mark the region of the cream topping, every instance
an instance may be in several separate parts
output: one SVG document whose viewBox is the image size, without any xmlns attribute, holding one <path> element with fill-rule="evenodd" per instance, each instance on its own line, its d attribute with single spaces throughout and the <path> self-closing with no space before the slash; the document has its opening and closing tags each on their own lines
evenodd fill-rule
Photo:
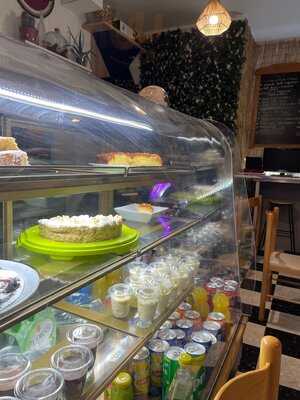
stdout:
<svg viewBox="0 0 300 400">
<path fill-rule="evenodd" d="M 45 226 L 53 229 L 62 228 L 102 228 L 106 226 L 114 226 L 122 224 L 122 217 L 118 215 L 115 216 L 111 215 L 106 216 L 102 215 L 97 215 L 93 217 L 86 215 L 75 216 L 69 217 L 71 216 L 62 215 L 64 216 L 59 216 L 53 217 L 49 219 L 42 219 L 38 221 L 40 225 L 44 225 Z"/>
</svg>

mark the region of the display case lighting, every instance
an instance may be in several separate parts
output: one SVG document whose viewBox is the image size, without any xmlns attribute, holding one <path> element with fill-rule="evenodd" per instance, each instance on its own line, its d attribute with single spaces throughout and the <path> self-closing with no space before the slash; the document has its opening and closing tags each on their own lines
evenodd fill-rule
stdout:
<svg viewBox="0 0 300 400">
<path fill-rule="evenodd" d="M 129 127 L 141 129 L 150 131 L 154 131 L 149 125 L 142 123 L 130 120 L 115 117 L 101 113 L 95 112 L 81 108 L 72 106 L 71 105 L 54 102 L 40 97 L 13 91 L 5 88 L 0 88 L 0 97 L 2 97 L 14 101 L 21 101 L 31 105 L 34 105 L 39 107 L 51 109 L 59 112 L 63 112 L 84 117 L 91 118 L 112 123 Z"/>
</svg>

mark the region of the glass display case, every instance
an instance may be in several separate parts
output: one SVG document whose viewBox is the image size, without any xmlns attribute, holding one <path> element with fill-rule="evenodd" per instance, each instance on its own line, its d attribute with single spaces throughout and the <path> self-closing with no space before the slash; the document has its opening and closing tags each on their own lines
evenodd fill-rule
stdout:
<svg viewBox="0 0 300 400">
<path fill-rule="evenodd" d="M 66 399 L 74 398 L 83 391 L 82 399 L 95 399 L 106 390 L 106 397 L 110 398 L 109 385 L 121 370 L 132 374 L 136 398 L 166 397 L 170 382 L 166 383 L 162 374 L 162 353 L 152 344 L 178 348 L 193 342 L 201 351 L 201 377 L 196 397 L 210 398 L 242 324 L 239 291 L 240 279 L 239 264 L 243 247 L 243 264 L 251 263 L 252 233 L 241 241 L 236 215 L 236 204 L 243 196 L 243 187 L 234 187 L 232 153 L 229 134 L 225 128 L 214 122 L 199 120 L 153 103 L 98 79 L 84 69 L 46 51 L 0 36 L 0 103 L 1 123 L 0 152 L 0 198 L 2 210 L 0 277 L 0 372 L 10 365 L 10 375 L 0 379 L 0 394 L 15 390 L 19 398 L 28 398 L 24 388 L 39 398 L 46 393 L 59 397 L 62 390 Z M 138 361 L 148 373 L 141 385 L 138 379 Z M 76 361 L 77 369 L 71 368 L 68 357 Z M 242 216 L 248 220 L 250 212 L 246 209 Z M 41 383 L 37 389 L 33 382 Z"/>
</svg>

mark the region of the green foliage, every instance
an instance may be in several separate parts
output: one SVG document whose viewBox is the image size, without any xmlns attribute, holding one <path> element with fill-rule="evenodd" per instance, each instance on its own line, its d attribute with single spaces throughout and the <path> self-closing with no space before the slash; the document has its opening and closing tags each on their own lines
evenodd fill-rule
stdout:
<svg viewBox="0 0 300 400">
<path fill-rule="evenodd" d="M 194 28 L 190 33 L 180 30 L 163 32 L 144 45 L 146 50 L 141 56 L 141 87 L 156 85 L 163 87 L 169 95 L 171 107 L 182 112 L 198 118 L 218 120 L 234 130 L 238 102 L 238 98 L 244 57 L 246 21 L 233 21 L 229 30 L 222 35 L 209 38 L 204 36 Z"/>
</svg>

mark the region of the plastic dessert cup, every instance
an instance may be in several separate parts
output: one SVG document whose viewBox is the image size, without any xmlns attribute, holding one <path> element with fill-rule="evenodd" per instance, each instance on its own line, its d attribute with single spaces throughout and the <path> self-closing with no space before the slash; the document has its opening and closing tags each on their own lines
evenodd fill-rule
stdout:
<svg viewBox="0 0 300 400">
<path fill-rule="evenodd" d="M 28 372 L 31 366 L 30 361 L 26 357 L 19 353 L 5 353 L 0 355 L 0 396 L 14 396 L 14 388 L 16 383 L 21 376 Z"/>
<path fill-rule="evenodd" d="M 54 368 L 61 373 L 65 381 L 64 390 L 66 400 L 71 400 L 80 399 L 85 383 L 87 374 L 93 359 L 93 355 L 91 351 L 88 347 L 79 345 L 70 345 L 61 348 L 52 355 L 51 359 L 51 363 Z"/>
<path fill-rule="evenodd" d="M 15 395 L 18 399 L 23 400 L 64 400 L 63 394 L 64 380 L 62 374 L 51 368 L 46 369 L 39 369 L 31 371 L 27 373 L 20 378 L 16 384 L 15 389 Z"/>
<path fill-rule="evenodd" d="M 91 363 L 90 369 L 93 368 L 96 357 L 98 345 L 103 342 L 104 337 L 103 330 L 99 326 L 92 324 L 81 324 L 71 329 L 67 332 L 66 336 L 69 342 L 76 345 L 82 345 L 88 347 L 92 351 L 93 355 L 93 359 Z"/>
<path fill-rule="evenodd" d="M 115 285 L 110 288 L 111 305 L 112 315 L 116 318 L 121 319 L 125 319 L 129 316 L 131 300 L 131 290 L 130 286 L 126 284 L 121 283 Z"/>
<path fill-rule="evenodd" d="M 148 288 L 139 289 L 137 292 L 137 301 L 139 320 L 137 325 L 141 328 L 146 328 L 151 326 L 153 320 L 155 315 L 158 303 L 158 295 L 157 291 L 153 288 L 147 287 Z"/>
</svg>

